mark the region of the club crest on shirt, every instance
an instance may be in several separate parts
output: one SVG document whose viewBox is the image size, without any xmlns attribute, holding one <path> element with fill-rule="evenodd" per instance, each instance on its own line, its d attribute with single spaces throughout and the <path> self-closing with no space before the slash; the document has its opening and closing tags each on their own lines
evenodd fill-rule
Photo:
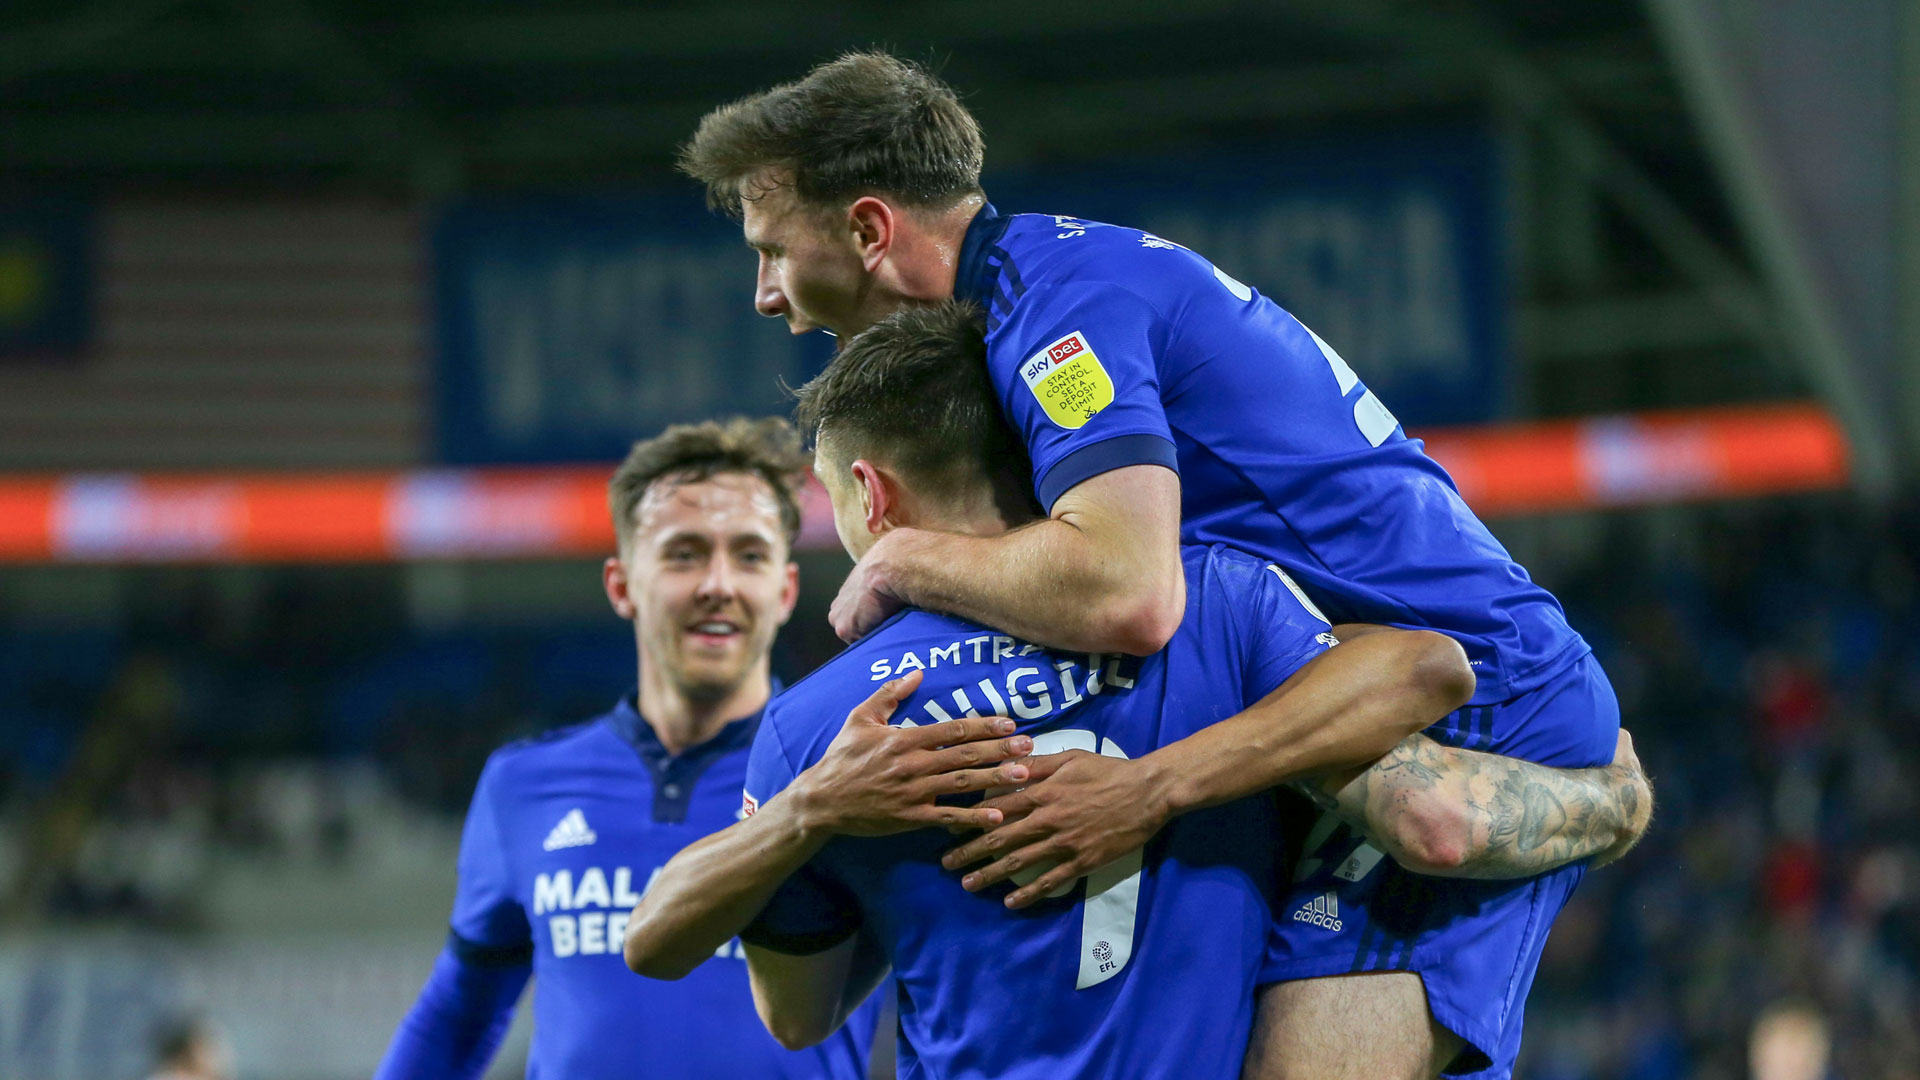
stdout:
<svg viewBox="0 0 1920 1080">
<path fill-rule="evenodd" d="M 1023 379 L 1051 421 L 1064 428 L 1077 430 L 1114 401 L 1114 388 L 1110 378 L 1081 331 L 1073 331 L 1035 354 L 1020 367 Z"/>
</svg>

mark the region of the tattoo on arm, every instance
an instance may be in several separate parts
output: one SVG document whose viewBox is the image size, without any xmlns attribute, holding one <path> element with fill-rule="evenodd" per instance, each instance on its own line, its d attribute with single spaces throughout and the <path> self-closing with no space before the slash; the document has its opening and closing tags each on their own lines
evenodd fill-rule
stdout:
<svg viewBox="0 0 1920 1080">
<path fill-rule="evenodd" d="M 1505 757 L 1443 746 L 1414 734 L 1356 778 L 1305 788 L 1312 798 L 1366 832 L 1373 842 L 1398 860 L 1433 873 L 1476 878 L 1517 878 L 1538 874 L 1581 859 L 1596 858 L 1596 865 L 1616 859 L 1635 843 L 1648 824 L 1641 814 L 1643 775 L 1622 765 L 1567 771 Z"/>
</svg>

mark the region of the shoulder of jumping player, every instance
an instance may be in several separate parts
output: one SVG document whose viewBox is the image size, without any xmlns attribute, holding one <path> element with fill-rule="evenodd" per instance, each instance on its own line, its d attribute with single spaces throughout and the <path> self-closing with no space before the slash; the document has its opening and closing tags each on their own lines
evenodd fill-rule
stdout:
<svg viewBox="0 0 1920 1080">
<path fill-rule="evenodd" d="M 1003 270 L 1003 291 L 1016 296 L 1038 285 L 1058 285 L 1069 281 L 1128 290 L 1153 303 L 1161 298 L 1158 294 L 1173 292 L 1213 275 L 1212 265 L 1203 257 L 1179 244 L 1138 228 L 1054 215 L 1018 215 L 1005 240 L 1005 264 L 1012 266 L 1011 274 Z"/>
</svg>

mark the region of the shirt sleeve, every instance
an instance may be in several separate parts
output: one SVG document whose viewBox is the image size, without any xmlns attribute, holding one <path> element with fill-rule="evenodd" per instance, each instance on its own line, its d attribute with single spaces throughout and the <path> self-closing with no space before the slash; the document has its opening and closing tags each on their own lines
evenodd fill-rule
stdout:
<svg viewBox="0 0 1920 1080">
<path fill-rule="evenodd" d="M 743 793 L 742 816 L 750 815 L 793 782 L 798 772 L 779 733 L 780 700 L 776 699 L 768 705 L 749 750 Z"/>
<path fill-rule="evenodd" d="M 458 882 L 448 940 L 415 1004 L 402 1021 L 376 1073 L 376 1080 L 461 1080 L 481 1076 L 507 1031 L 516 1001 L 530 977 L 533 945 L 523 906 L 513 894 L 497 818 L 497 800 L 502 797 L 500 760 L 496 755 L 482 772 L 465 822 L 458 862 Z"/>
<path fill-rule="evenodd" d="M 525 910 L 515 893 L 497 818 L 501 767 L 498 755 L 484 768 L 467 816 L 458 859 L 458 883 L 451 921 L 453 940 L 476 959 L 497 964 L 516 960 L 531 961 L 532 937 Z"/>
<path fill-rule="evenodd" d="M 826 868 L 825 850 L 787 879 L 739 937 L 748 944 L 792 955 L 805 955 L 830 949 L 855 933 L 863 922 L 856 899 Z M 754 814 L 794 781 L 799 771 L 782 739 L 779 700 L 769 706 L 749 752 L 743 806 L 744 813 Z"/>
<path fill-rule="evenodd" d="M 1035 495 L 1049 512 L 1061 494 L 1095 475 L 1131 465 L 1152 464 L 1178 470 L 1175 449 L 1163 408 L 1155 355 L 1165 346 L 1166 323 L 1155 308 L 1130 289 L 1116 283 L 1091 281 L 1034 286 L 1025 293 L 1009 318 L 996 327 L 989 341 L 989 368 L 1009 421 L 1022 435 L 1033 463 Z"/>
<path fill-rule="evenodd" d="M 1246 609 L 1244 631 L 1249 645 L 1245 668 L 1244 700 L 1249 704 L 1266 696 L 1310 660 L 1334 645 L 1330 622 L 1279 566 L 1270 563 L 1258 571 Z"/>
<path fill-rule="evenodd" d="M 468 1080 L 482 1075 L 509 1029 L 515 1005 L 530 976 L 531 962 L 495 964 L 471 957 L 455 938 L 449 940 L 413 1007 L 402 1020 L 374 1076 L 374 1080 Z"/>
<path fill-rule="evenodd" d="M 789 955 L 808 955 L 829 949 L 853 936 L 864 922 L 857 901 L 848 890 L 819 864 L 817 858 L 785 880 L 768 903 L 739 936 L 743 942 Z"/>
</svg>

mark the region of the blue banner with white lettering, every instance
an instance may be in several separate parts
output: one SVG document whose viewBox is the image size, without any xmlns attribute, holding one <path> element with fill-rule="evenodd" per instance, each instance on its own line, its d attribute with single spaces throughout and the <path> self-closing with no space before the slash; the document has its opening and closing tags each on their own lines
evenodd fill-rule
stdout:
<svg viewBox="0 0 1920 1080">
<path fill-rule="evenodd" d="M 668 423 L 726 414 L 785 411 L 790 405 L 781 387 L 808 379 L 830 356 L 832 340 L 817 334 L 798 339 L 752 310 L 754 256 L 741 242 L 738 225 L 709 213 L 693 184 L 651 197 L 469 203 L 448 211 L 435 234 L 439 319 L 440 448 L 452 463 L 609 460 Z M 1226 272 L 1272 296 L 1333 345 L 1409 426 L 1484 421 L 1503 413 L 1506 376 L 1504 230 L 1497 142 L 1481 132 L 1449 131 L 1291 142 L 1282 150 L 1159 161 L 1137 159 L 986 177 L 985 188 L 1000 211 L 1059 213 L 1143 228 L 1200 252 Z"/>
<path fill-rule="evenodd" d="M 0 354 L 69 354 L 79 351 L 88 341 L 92 319 L 92 263 L 93 217 L 90 205 L 82 201 L 45 199 L 21 203 L 0 203 Z"/>
<path fill-rule="evenodd" d="M 685 190 L 650 199 L 565 199 L 465 204 L 444 216 L 436 232 L 439 438 L 444 461 L 466 463 L 618 459 L 633 440 L 652 435 L 666 424 L 732 413 L 764 414 L 789 409 L 781 383 L 801 383 L 830 356 L 832 341 L 820 334 L 796 341 L 781 320 L 761 318 L 752 309 L 755 256 L 741 241 L 738 225 L 708 212 L 694 184 Z"/>
</svg>

